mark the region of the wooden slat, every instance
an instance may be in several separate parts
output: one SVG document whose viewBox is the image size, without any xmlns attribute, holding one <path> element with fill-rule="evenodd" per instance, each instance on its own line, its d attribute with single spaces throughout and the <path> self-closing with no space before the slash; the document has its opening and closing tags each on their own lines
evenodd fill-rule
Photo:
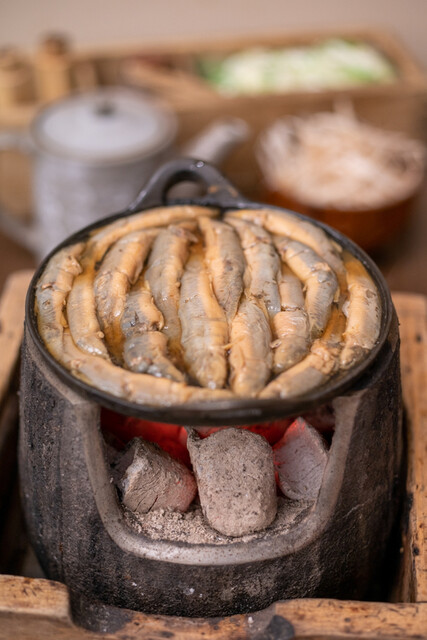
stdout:
<svg viewBox="0 0 427 640">
<path fill-rule="evenodd" d="M 0 299 L 0 489 L 0 564 L 2 572 L 19 571 L 26 538 L 22 534 L 22 513 L 19 505 L 17 481 L 17 463 L 16 456 L 18 425 L 18 404 L 16 371 L 23 331 L 25 296 L 33 271 L 20 271 L 8 277 Z"/>
<path fill-rule="evenodd" d="M 6 282 L 0 301 L 0 404 L 8 390 L 10 383 L 18 357 L 23 333 L 24 313 L 25 297 L 33 272 L 29 270 L 24 270 L 12 274 Z"/>
<path fill-rule="evenodd" d="M 113 634 L 88 632 L 76 626 L 71 620 L 68 593 L 64 586 L 50 581 L 16 577 L 0 576 L 0 639 L 24 640 L 43 637 L 47 640 L 114 640 L 143 638 L 153 640 L 168 638 L 176 640 L 252 640 L 309 639 L 322 638 L 330 640 L 380 640 L 425 638 L 427 627 L 427 604 L 402 604 L 398 605 L 327 600 L 294 600 L 278 603 L 266 610 L 252 614 L 234 616 L 222 619 L 191 619 L 148 615 L 122 610 L 121 621 Z"/>
<path fill-rule="evenodd" d="M 410 504 L 407 538 L 404 545 L 407 551 L 406 570 L 403 580 L 406 586 L 406 596 L 415 602 L 427 602 L 427 464 L 426 460 L 427 448 L 427 298 L 420 295 L 396 293 L 393 297 L 400 323 L 401 347 L 401 362 L 403 393 L 408 422 L 408 477 L 407 488 Z"/>
<path fill-rule="evenodd" d="M 42 617 L 50 617 L 60 620 L 69 620 L 69 599 L 67 587 L 59 583 L 47 580 L 2 575 L 0 578 L 0 590 L 2 597 L 0 603 L 0 613 L 11 610 L 17 615 L 21 614 Z"/>
<path fill-rule="evenodd" d="M 371 640 L 390 640 L 396 638 L 409 640 L 413 638 L 427 638 L 427 605 L 421 604 L 403 604 L 373 603 L 354 601 L 343 601 L 323 599 L 289 600 L 278 603 L 272 608 L 280 616 L 290 621 L 295 630 L 295 639 L 354 640 L 358 639 Z M 281 638 L 281 635 L 261 636 L 261 638 Z"/>
</svg>

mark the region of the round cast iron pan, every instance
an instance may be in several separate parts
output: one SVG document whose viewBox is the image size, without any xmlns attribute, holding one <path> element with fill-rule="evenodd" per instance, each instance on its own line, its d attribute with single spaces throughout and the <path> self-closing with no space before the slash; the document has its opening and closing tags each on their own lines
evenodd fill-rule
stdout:
<svg viewBox="0 0 427 640">
<path fill-rule="evenodd" d="M 255 209 L 260 208 L 283 209 L 246 200 L 213 166 L 201 161 L 183 158 L 170 161 L 157 170 L 132 204 L 125 211 L 115 214 L 86 227 L 66 239 L 49 254 L 36 271 L 29 288 L 26 301 L 26 323 L 30 333 L 48 366 L 71 388 L 95 401 L 100 405 L 123 414 L 159 422 L 197 426 L 241 425 L 267 422 L 275 419 L 298 415 L 323 404 L 363 382 L 364 376 L 369 376 L 369 372 L 386 341 L 389 332 L 393 310 L 389 290 L 378 268 L 365 252 L 341 233 L 304 215 L 293 212 L 297 217 L 321 228 L 344 248 L 348 250 L 362 262 L 378 287 L 382 307 L 381 332 L 378 342 L 363 361 L 348 371 L 339 374 L 322 387 L 292 400 L 276 399 L 235 399 L 209 403 L 197 403 L 169 406 L 158 406 L 142 405 L 130 402 L 99 390 L 74 377 L 47 350 L 38 332 L 34 308 L 36 284 L 50 257 L 61 248 L 85 239 L 92 230 L 112 222 L 121 217 L 166 204 L 191 204 L 220 208 L 222 212 L 229 209 Z M 201 184 L 205 190 L 204 196 L 175 200 L 167 200 L 168 190 L 182 181 Z"/>
</svg>

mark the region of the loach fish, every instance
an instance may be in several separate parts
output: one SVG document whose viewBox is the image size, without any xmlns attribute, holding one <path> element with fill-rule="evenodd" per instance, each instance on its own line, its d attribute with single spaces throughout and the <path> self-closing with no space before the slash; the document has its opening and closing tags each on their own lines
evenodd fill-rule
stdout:
<svg viewBox="0 0 427 640">
<path fill-rule="evenodd" d="M 170 207 L 119 220 L 89 236 L 89 240 L 59 250 L 49 261 L 36 286 L 35 308 L 41 337 L 50 353 L 79 379 L 117 397 L 142 404 L 167 406 L 251 397 L 292 399 L 324 385 L 340 370 L 345 370 L 357 363 L 375 346 L 380 332 L 381 306 L 378 289 L 362 263 L 345 250 L 340 253 L 322 230 L 305 229 L 299 236 L 287 218 L 261 215 L 256 211 L 228 213 L 225 222 L 209 219 L 215 213 L 201 207 Z M 341 263 L 345 278 L 345 289 L 334 270 L 332 256 Z M 193 233 L 197 226 L 197 216 L 204 213 L 199 223 L 206 253 Z M 287 223 L 290 237 L 269 234 L 284 230 Z M 268 231 L 258 225 L 267 217 Z M 229 390 L 224 389 L 230 364 Z M 187 374 L 198 386 L 187 385 Z M 171 225 L 159 230 L 161 224 Z M 277 376 L 269 382 L 272 372 Z"/>
<path fill-rule="evenodd" d="M 123 356 L 124 362 L 127 368 L 132 371 L 138 373 L 147 373 L 156 377 L 162 377 L 179 382 L 185 382 L 185 376 L 172 363 L 167 356 L 167 339 L 166 335 L 159 331 L 147 331 L 140 333 L 136 333 L 131 337 L 127 338 L 124 343 Z"/>
<path fill-rule="evenodd" d="M 208 207 L 189 205 L 177 205 L 145 210 L 139 213 L 119 218 L 113 222 L 92 232 L 87 242 L 85 253 L 96 262 L 100 261 L 110 246 L 126 235 L 133 232 L 154 227 L 164 227 L 170 225 L 177 224 L 183 221 L 188 221 L 197 220 L 198 216 L 211 217 L 217 217 L 219 212 L 218 209 Z"/>
<path fill-rule="evenodd" d="M 227 214 L 227 218 L 236 218 L 252 222 L 264 228 L 270 233 L 281 236 L 285 236 L 309 247 L 325 261 L 335 273 L 338 279 L 342 293 L 346 293 L 346 284 L 345 269 L 340 255 L 341 247 L 336 243 L 328 238 L 327 234 L 319 227 L 290 212 L 265 208 L 261 209 L 246 209 L 231 211 Z"/>
<path fill-rule="evenodd" d="M 81 266 L 78 260 L 84 249 L 84 243 L 80 243 L 64 248 L 54 255 L 49 261 L 36 287 L 35 301 L 39 332 L 50 352 L 57 358 L 62 349 L 63 329 L 67 324 L 64 314 L 64 307 L 67 296 L 72 288 L 75 277 L 81 273 Z"/>
<path fill-rule="evenodd" d="M 96 309 L 99 322 L 110 352 L 118 363 L 122 361 L 123 335 L 121 329 L 121 317 L 125 308 L 126 296 L 131 286 L 139 276 L 152 243 L 159 231 L 157 228 L 133 232 L 123 237 L 113 245 L 104 257 L 94 281 L 94 286 Z"/>
<path fill-rule="evenodd" d="M 115 365 L 99 356 L 85 353 L 77 348 L 68 329 L 64 329 L 63 340 L 63 346 L 59 360 L 74 376 L 106 393 L 143 405 L 158 406 L 180 405 L 191 402 L 207 404 L 232 398 L 232 393 L 224 389 L 204 389 L 169 380 L 165 378 L 158 378 L 151 375 L 134 373 Z"/>
<path fill-rule="evenodd" d="M 228 321 L 232 320 L 236 314 L 239 302 L 243 289 L 243 276 L 245 268 L 245 260 L 239 240 L 233 228 L 223 222 L 203 217 L 197 220 L 203 235 L 205 247 L 205 258 L 212 281 L 213 290 L 219 303 L 224 310 Z"/>
<path fill-rule="evenodd" d="M 301 361 L 279 375 L 263 389 L 259 395 L 260 398 L 267 398 L 278 397 L 284 399 L 300 396 L 326 383 L 339 369 L 339 358 L 342 345 L 342 334 L 345 324 L 345 317 L 338 305 L 334 304 L 332 309 L 331 316 L 323 336 L 313 343 L 310 353 Z"/>
<path fill-rule="evenodd" d="M 270 234 L 261 227 L 243 220 L 226 216 L 226 221 L 236 229 L 241 241 L 246 261 L 246 267 L 244 277 L 244 281 L 247 297 L 254 297 L 261 305 L 265 305 L 265 309 L 270 321 L 280 310 L 280 299 L 277 281 L 280 270 L 280 259 L 273 244 Z"/>
<path fill-rule="evenodd" d="M 172 358 L 179 362 L 181 358 L 181 328 L 178 313 L 180 283 L 185 263 L 188 257 L 190 243 L 197 241 L 192 232 L 196 225 L 185 223 L 170 226 L 160 232 L 154 243 L 147 267 L 145 277 L 149 285 L 156 305 L 163 315 L 165 324 L 163 330 L 168 339 L 168 348 Z"/>
<path fill-rule="evenodd" d="M 367 352 L 371 350 L 379 337 L 381 317 L 381 305 L 377 288 L 362 263 L 349 253 L 344 251 L 343 257 L 347 273 L 348 289 L 348 300 L 343 307 L 347 320 L 344 335 L 344 344 L 340 359 L 341 368 L 347 369 L 361 360 Z"/>
<path fill-rule="evenodd" d="M 323 333 L 329 318 L 332 304 L 338 293 L 338 283 L 335 274 L 325 261 L 309 247 L 296 241 L 275 238 L 276 246 L 284 261 L 304 284 L 305 288 L 305 304 L 310 326 L 310 336 L 312 340 L 317 338 Z"/>
<path fill-rule="evenodd" d="M 124 365 L 130 370 L 139 373 L 147 373 L 159 377 L 164 377 L 174 380 L 184 382 L 186 377 L 172 364 L 167 355 L 167 336 L 160 332 L 164 324 L 163 316 L 154 303 L 151 292 L 142 276 L 127 296 L 121 320 L 121 329 L 124 335 L 123 354 Z"/>
<path fill-rule="evenodd" d="M 164 320 L 161 313 L 154 303 L 152 294 L 147 285 L 142 275 L 127 295 L 122 316 L 120 322 L 122 331 L 125 338 L 130 338 L 134 335 L 149 331 L 158 331 L 162 329 L 164 325 Z"/>
<path fill-rule="evenodd" d="M 283 264 L 279 281 L 279 290 L 282 310 L 274 316 L 273 321 L 274 340 L 273 344 L 274 356 L 273 371 L 277 374 L 291 367 L 301 360 L 308 353 L 311 343 L 310 338 L 308 317 L 304 307 L 304 296 L 300 281 L 285 264 Z"/>
<path fill-rule="evenodd" d="M 127 234 L 149 228 L 166 225 L 184 220 L 195 220 L 199 215 L 210 216 L 217 216 L 219 210 L 195 206 L 178 205 L 170 207 L 162 207 L 146 210 L 140 213 L 119 218 L 114 222 L 93 231 L 88 239 L 80 260 L 82 268 L 82 273 L 76 277 L 67 302 L 67 310 L 69 326 L 74 339 L 79 348 L 88 353 L 96 354 L 108 360 L 109 356 L 97 316 L 95 306 L 94 280 L 96 273 L 96 266 L 103 258 L 108 249 Z M 85 313 L 80 313 L 83 308 Z"/>
<path fill-rule="evenodd" d="M 64 315 L 64 301 L 73 279 L 81 269 L 78 261 L 85 244 L 79 243 L 58 252 L 49 262 L 37 286 L 36 297 L 36 309 L 41 335 L 48 349 L 56 359 L 76 377 L 97 388 L 118 397 L 140 404 L 167 406 L 175 404 L 179 405 L 190 402 L 205 403 L 226 400 L 232 398 L 232 392 L 225 390 L 208 390 L 189 386 L 183 383 L 127 371 L 96 354 L 85 353 L 76 346 Z M 52 304 L 44 305 L 43 303 L 52 299 Z M 50 297 L 52 293 L 56 294 L 54 298 Z"/>
<path fill-rule="evenodd" d="M 197 249 L 192 251 L 182 277 L 179 310 L 179 317 L 182 328 L 182 341 L 184 361 L 189 373 L 201 386 L 216 389 L 223 387 L 227 376 L 226 347 L 228 339 L 228 328 L 225 314 L 214 295 L 210 281 L 201 253 Z"/>
<path fill-rule="evenodd" d="M 233 392 L 239 396 L 251 397 L 256 395 L 265 385 L 270 376 L 273 359 L 271 348 L 271 333 L 268 321 L 264 313 L 253 299 L 244 299 L 239 306 L 237 313 L 231 325 L 229 362 L 230 366 L 230 385 Z"/>
</svg>

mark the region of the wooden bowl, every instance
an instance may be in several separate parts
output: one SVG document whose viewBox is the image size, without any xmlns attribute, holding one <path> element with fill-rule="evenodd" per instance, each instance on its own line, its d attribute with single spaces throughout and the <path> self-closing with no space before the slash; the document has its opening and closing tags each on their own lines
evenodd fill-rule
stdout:
<svg viewBox="0 0 427 640">
<path fill-rule="evenodd" d="M 273 191 L 265 187 L 264 200 L 269 203 L 307 215 L 336 229 L 350 238 L 366 251 L 373 252 L 382 248 L 398 236 L 408 223 L 419 193 L 420 186 L 406 199 L 377 208 L 358 210 L 342 210 L 331 208 L 318 207 L 301 202 L 285 192 Z"/>
</svg>

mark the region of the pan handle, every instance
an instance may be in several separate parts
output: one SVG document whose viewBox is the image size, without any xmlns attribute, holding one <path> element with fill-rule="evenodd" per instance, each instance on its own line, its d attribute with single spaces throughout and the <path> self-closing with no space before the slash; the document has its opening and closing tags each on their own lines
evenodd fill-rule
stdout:
<svg viewBox="0 0 427 640">
<path fill-rule="evenodd" d="M 153 175 L 128 209 L 131 214 L 144 208 L 170 204 L 189 203 L 204 206 L 212 206 L 226 209 L 235 207 L 249 201 L 242 196 L 238 191 L 213 165 L 200 160 L 188 158 L 179 158 L 168 162 L 161 166 Z M 204 187 L 206 191 L 204 195 L 194 198 L 188 198 L 170 201 L 167 196 L 169 190 L 182 181 L 195 183 Z"/>
</svg>

